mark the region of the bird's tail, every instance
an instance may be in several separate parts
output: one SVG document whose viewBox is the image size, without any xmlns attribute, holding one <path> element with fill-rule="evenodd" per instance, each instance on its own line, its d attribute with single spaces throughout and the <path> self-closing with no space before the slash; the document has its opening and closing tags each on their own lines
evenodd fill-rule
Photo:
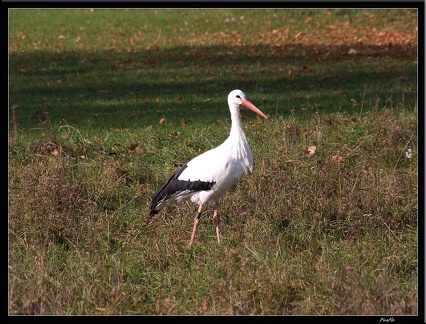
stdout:
<svg viewBox="0 0 426 324">
<path fill-rule="evenodd" d="M 151 204 L 149 214 L 151 216 L 156 215 L 159 211 L 160 210 L 156 210 L 155 207 L 154 208 Z"/>
<path fill-rule="evenodd" d="M 162 203 L 165 200 L 176 191 L 177 187 L 176 187 L 175 183 L 178 182 L 177 178 L 187 166 L 188 165 L 185 165 L 179 169 L 173 176 L 171 176 L 167 183 L 166 183 L 161 187 L 158 190 L 152 197 L 151 203 L 149 208 L 150 212 L 150 216 L 157 214 L 159 211 L 159 207 Z"/>
<path fill-rule="evenodd" d="M 166 184 L 158 190 L 154 196 L 153 195 L 152 200 L 149 209 L 149 213 L 151 217 L 159 212 L 159 206 L 160 206 L 162 201 L 166 198 L 166 194 L 164 188 L 168 185 Z"/>
</svg>

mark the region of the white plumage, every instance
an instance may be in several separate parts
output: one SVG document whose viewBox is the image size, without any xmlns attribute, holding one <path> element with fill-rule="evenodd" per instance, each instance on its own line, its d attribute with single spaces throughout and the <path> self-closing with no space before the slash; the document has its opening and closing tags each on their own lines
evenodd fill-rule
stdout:
<svg viewBox="0 0 426 324">
<path fill-rule="evenodd" d="M 219 218 L 218 207 L 219 209 L 219 200 L 227 190 L 243 176 L 253 171 L 253 154 L 244 132 L 240 114 L 239 106 L 243 105 L 266 119 L 268 117 L 249 101 L 244 93 L 240 90 L 232 90 L 228 96 L 228 103 L 232 120 L 230 135 L 222 144 L 192 159 L 175 173 L 166 184 L 161 187 L 152 198 L 150 209 L 150 215 L 158 214 L 158 209 L 174 203 L 189 199 L 198 205 L 198 209 L 195 215 L 193 231 L 191 236 L 190 245 L 192 245 L 195 235 L 196 230 L 203 207 L 208 201 L 215 201 L 215 206 L 213 218 L 216 229 L 218 243 L 220 243 Z"/>
</svg>

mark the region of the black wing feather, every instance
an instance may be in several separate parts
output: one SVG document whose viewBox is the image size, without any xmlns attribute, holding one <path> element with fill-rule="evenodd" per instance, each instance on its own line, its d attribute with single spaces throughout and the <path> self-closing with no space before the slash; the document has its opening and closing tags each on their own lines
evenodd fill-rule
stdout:
<svg viewBox="0 0 426 324">
<path fill-rule="evenodd" d="M 153 195 L 151 204 L 150 205 L 150 215 L 154 215 L 158 213 L 156 209 L 160 203 L 175 195 L 180 192 L 185 191 L 190 191 L 194 192 L 199 191 L 206 191 L 211 189 L 215 182 L 209 182 L 197 180 L 198 181 L 192 181 L 180 180 L 178 179 L 182 172 L 187 168 L 187 164 L 184 164 L 168 181 L 168 182 L 164 185 Z"/>
</svg>

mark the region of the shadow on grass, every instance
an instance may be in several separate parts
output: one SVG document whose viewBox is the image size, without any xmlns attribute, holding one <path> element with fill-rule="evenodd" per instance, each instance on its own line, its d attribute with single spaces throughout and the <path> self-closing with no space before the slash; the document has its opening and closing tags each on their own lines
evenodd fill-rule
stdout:
<svg viewBox="0 0 426 324">
<path fill-rule="evenodd" d="M 226 100 L 228 92 L 236 88 L 242 89 L 266 114 L 288 114 L 291 109 L 313 107 L 327 113 L 343 110 L 351 111 L 354 102 L 366 101 L 365 110 L 372 108 L 375 101 L 391 101 L 395 105 L 401 104 L 414 108 L 417 94 L 417 48 L 410 46 L 361 46 L 351 51 L 350 46 L 314 46 L 290 45 L 281 47 L 261 46 L 228 47 L 224 46 L 202 47 L 188 47 L 127 51 L 81 52 L 30 52 L 10 54 L 10 107 L 19 107 L 22 125 L 30 127 L 38 123 L 44 112 L 49 112 L 53 120 L 69 119 L 77 126 L 91 119 L 95 122 L 104 116 L 115 122 L 122 122 L 136 116 L 138 121 L 147 124 L 166 114 L 168 118 L 184 118 L 189 115 L 193 120 L 228 119 Z M 354 111 L 359 112 L 359 105 Z"/>
</svg>

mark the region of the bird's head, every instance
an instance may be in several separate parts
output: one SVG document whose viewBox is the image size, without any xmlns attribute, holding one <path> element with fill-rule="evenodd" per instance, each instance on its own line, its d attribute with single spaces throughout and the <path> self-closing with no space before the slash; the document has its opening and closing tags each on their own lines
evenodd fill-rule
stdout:
<svg viewBox="0 0 426 324">
<path fill-rule="evenodd" d="M 228 103 L 230 107 L 237 107 L 240 105 L 242 105 L 258 114 L 259 115 L 265 118 L 267 118 L 267 117 L 264 113 L 248 100 L 244 92 L 240 90 L 236 89 L 236 90 L 231 91 L 228 96 Z"/>
</svg>

